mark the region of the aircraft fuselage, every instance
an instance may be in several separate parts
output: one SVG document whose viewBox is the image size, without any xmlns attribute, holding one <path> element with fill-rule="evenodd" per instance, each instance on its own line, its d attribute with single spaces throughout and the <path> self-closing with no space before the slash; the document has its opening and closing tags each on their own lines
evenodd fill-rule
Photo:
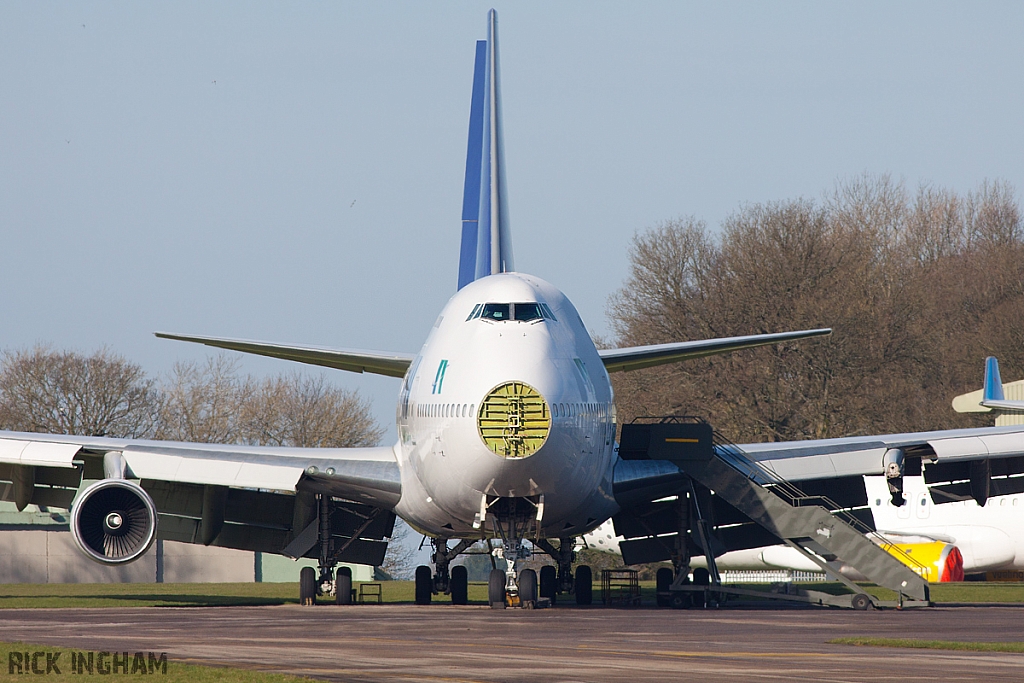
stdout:
<svg viewBox="0 0 1024 683">
<path fill-rule="evenodd" d="M 423 533 L 450 538 L 479 536 L 491 532 L 490 524 L 480 522 L 480 511 L 498 498 L 527 498 L 539 507 L 541 536 L 557 538 L 580 535 L 618 511 L 611 490 L 614 459 L 615 415 L 611 383 L 595 347 L 574 306 L 562 292 L 539 278 L 515 272 L 484 277 L 465 286 L 447 302 L 402 384 L 397 415 L 399 441 L 395 448 L 402 474 L 402 499 L 395 511 Z"/>
</svg>

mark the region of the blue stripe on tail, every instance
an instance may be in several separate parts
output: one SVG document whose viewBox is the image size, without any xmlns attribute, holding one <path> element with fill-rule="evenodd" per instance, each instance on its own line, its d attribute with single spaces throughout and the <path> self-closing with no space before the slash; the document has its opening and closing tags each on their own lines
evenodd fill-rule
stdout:
<svg viewBox="0 0 1024 683">
<path fill-rule="evenodd" d="M 487 41 L 477 41 L 476 51 L 467 152 L 462 217 L 462 235 L 458 285 L 459 289 L 476 279 L 476 271 L 478 224 L 479 216 L 483 134 L 484 126 L 484 87 L 487 51 Z"/>
</svg>

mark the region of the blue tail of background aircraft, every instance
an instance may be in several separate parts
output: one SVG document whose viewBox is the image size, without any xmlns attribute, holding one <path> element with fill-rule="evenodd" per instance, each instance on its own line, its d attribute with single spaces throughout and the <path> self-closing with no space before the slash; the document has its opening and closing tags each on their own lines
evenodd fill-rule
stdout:
<svg viewBox="0 0 1024 683">
<path fill-rule="evenodd" d="M 994 356 L 986 359 L 984 384 L 982 394 L 981 406 L 1003 413 L 1024 413 L 1024 401 L 1018 400 L 1006 400 L 1003 386 L 1000 375 L 998 361 Z"/>
<path fill-rule="evenodd" d="M 986 359 L 983 398 L 984 401 L 1000 401 L 1004 400 L 1004 393 L 999 370 L 997 358 L 991 356 Z"/>
<path fill-rule="evenodd" d="M 488 15 L 488 40 L 477 42 L 471 107 L 462 218 L 462 233 L 458 285 L 459 290 L 470 282 L 488 275 L 514 270 L 506 194 L 497 43 L 497 14 L 492 8 Z"/>
</svg>

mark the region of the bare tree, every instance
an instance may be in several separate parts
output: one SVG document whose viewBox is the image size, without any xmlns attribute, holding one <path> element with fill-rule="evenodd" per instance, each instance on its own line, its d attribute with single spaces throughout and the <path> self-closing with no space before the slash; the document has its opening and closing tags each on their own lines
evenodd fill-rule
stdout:
<svg viewBox="0 0 1024 683">
<path fill-rule="evenodd" d="M 5 352 L 0 363 L 0 427 L 18 431 L 138 438 L 152 435 L 157 419 L 159 400 L 153 381 L 147 378 L 141 367 L 104 348 L 88 357 L 73 351 L 55 351 L 42 345 L 29 350 Z"/>
<path fill-rule="evenodd" d="M 231 443 L 239 440 L 238 414 L 252 393 L 250 383 L 239 379 L 237 372 L 238 362 L 223 355 L 209 357 L 203 365 L 193 361 L 176 363 L 165 383 L 161 386 L 162 400 L 157 438 L 167 440 L 206 443 Z"/>
<path fill-rule="evenodd" d="M 242 404 L 239 416 L 240 439 L 248 443 L 267 445 L 283 445 L 307 447 L 355 447 L 376 445 L 384 433 L 372 417 L 370 404 L 359 397 L 356 392 L 337 388 L 328 384 L 322 374 L 312 377 L 296 374 L 273 377 L 258 383 L 246 382 L 251 388 Z"/>
<path fill-rule="evenodd" d="M 811 438 L 975 424 L 978 417 L 955 415 L 948 406 L 951 396 L 978 387 L 983 356 L 993 354 L 1024 373 L 1024 335 L 1017 321 L 1024 312 L 1024 236 L 1014 192 L 1003 183 L 988 183 L 966 195 L 925 186 L 914 197 L 890 178 L 865 176 L 839 186 L 820 204 L 804 200 L 747 206 L 725 221 L 717 238 L 697 219 L 675 220 L 636 236 L 631 250 L 631 277 L 611 301 L 610 316 L 620 345 L 633 345 L 824 326 L 835 329 L 832 338 L 780 345 L 613 376 L 622 418 L 646 414 L 689 413 L 709 417 L 731 438 L 749 440 Z"/>
<path fill-rule="evenodd" d="M 240 443 L 260 445 L 310 447 L 355 447 L 376 445 L 384 432 L 372 417 L 370 404 L 356 393 L 329 385 L 324 376 L 281 375 L 261 380 L 239 374 L 237 361 L 222 355 L 209 358 L 205 364 L 186 362 L 176 364 L 162 389 L 163 397 L 158 437 L 164 439 L 197 442 Z"/>
</svg>

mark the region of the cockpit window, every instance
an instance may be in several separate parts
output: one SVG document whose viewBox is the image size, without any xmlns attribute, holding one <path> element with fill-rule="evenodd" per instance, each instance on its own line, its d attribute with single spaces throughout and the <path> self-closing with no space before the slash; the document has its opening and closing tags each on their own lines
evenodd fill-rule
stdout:
<svg viewBox="0 0 1024 683">
<path fill-rule="evenodd" d="M 514 319 L 518 321 L 524 321 L 524 322 L 542 319 L 543 315 L 540 305 L 537 303 L 515 303 L 513 308 L 514 312 Z"/>
<path fill-rule="evenodd" d="M 482 318 L 494 321 L 503 321 L 514 320 L 522 322 L 531 322 L 545 319 L 558 321 L 547 304 L 536 302 L 521 302 L 512 304 L 506 303 L 494 303 L 476 304 L 467 318 L 467 321 L 478 318 Z"/>
<path fill-rule="evenodd" d="M 486 303 L 483 307 L 480 317 L 497 321 L 505 321 L 510 319 L 510 304 L 504 303 Z"/>
</svg>

